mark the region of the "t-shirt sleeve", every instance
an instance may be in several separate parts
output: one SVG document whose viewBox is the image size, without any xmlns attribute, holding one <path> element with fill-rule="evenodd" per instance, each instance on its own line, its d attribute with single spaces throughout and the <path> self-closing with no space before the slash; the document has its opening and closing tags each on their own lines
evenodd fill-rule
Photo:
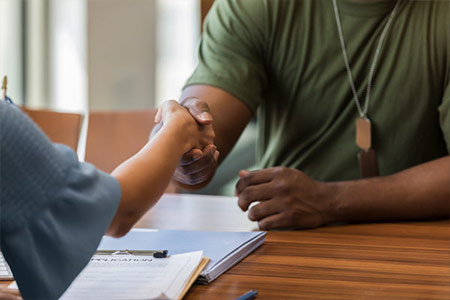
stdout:
<svg viewBox="0 0 450 300">
<path fill-rule="evenodd" d="M 231 94 L 246 104 L 254 112 L 262 100 L 264 88 L 267 84 L 267 77 L 264 66 L 265 34 L 265 2 L 260 0 L 230 1 L 216 0 L 205 20 L 203 33 L 198 52 L 198 64 L 193 74 L 188 80 L 185 87 L 190 85 L 203 84 L 217 87 Z"/>
<path fill-rule="evenodd" d="M 1 249 L 11 269 L 23 297 L 37 299 L 56 299 L 64 292 L 73 280 L 89 261 L 112 219 L 120 202 L 121 192 L 118 181 L 111 176 L 98 170 L 90 164 L 80 163 L 72 150 L 65 146 L 51 143 L 39 128 L 15 106 L 0 101 L 0 159 Z"/>
<path fill-rule="evenodd" d="M 444 92 L 444 95 L 442 103 L 439 107 L 440 121 L 441 128 L 443 132 L 445 141 L 447 146 L 448 153 L 450 154 L 450 83 L 449 81 L 446 88 Z M 450 73 L 449 75 L 449 80 L 450 82 Z"/>
</svg>

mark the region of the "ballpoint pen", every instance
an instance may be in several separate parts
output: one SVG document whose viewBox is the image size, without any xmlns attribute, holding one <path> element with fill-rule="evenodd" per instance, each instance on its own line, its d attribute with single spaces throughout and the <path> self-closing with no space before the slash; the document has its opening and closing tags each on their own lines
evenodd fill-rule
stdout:
<svg viewBox="0 0 450 300">
<path fill-rule="evenodd" d="M 166 258 L 168 255 L 168 250 L 130 250 L 124 249 L 126 250 L 98 250 L 97 249 L 96 254 L 103 255 L 118 255 L 122 254 L 135 255 L 151 255 L 156 258 Z"/>
<path fill-rule="evenodd" d="M 258 293 L 256 290 L 251 290 L 249 291 L 236 299 L 237 300 L 250 300 L 255 298 Z"/>
<path fill-rule="evenodd" d="M 1 100 L 4 100 L 5 102 L 6 98 L 7 82 L 7 76 L 4 76 L 1 90 Z"/>
<path fill-rule="evenodd" d="M 7 76 L 4 76 L 1 91 L 0 96 L 0 100 L 6 101 L 7 103 L 14 104 L 10 98 L 6 96 L 7 86 Z"/>
</svg>

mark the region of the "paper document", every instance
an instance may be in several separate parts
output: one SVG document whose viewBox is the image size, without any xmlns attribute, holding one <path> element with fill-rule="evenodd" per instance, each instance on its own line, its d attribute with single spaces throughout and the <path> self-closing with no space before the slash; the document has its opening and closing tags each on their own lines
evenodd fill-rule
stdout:
<svg viewBox="0 0 450 300">
<path fill-rule="evenodd" d="M 166 249 L 172 254 L 176 254 L 202 250 L 204 255 L 210 259 L 209 263 L 200 275 L 197 283 L 208 284 L 244 258 L 257 248 L 263 244 L 265 240 L 266 232 L 219 232 L 197 231 L 167 230 L 132 229 L 128 234 L 120 239 L 104 236 L 97 250 L 104 250 L 125 249 L 132 250 Z"/>
<path fill-rule="evenodd" d="M 129 255 L 94 255 L 88 264 L 63 295 L 60 299 L 138 299 L 178 299 L 182 297 L 187 285 L 191 283 L 191 278 L 194 274 L 202 260 L 203 252 L 201 251 L 169 256 L 168 258 L 154 258 L 153 256 Z"/>
<path fill-rule="evenodd" d="M 2 253 L 0 251 L 0 280 L 12 280 L 13 278 L 13 276 L 8 264 L 7 264 L 5 259 L 4 258 Z"/>
</svg>

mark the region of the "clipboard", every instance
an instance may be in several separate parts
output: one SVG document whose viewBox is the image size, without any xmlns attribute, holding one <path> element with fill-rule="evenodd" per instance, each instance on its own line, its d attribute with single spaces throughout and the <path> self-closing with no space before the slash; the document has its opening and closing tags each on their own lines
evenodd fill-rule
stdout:
<svg viewBox="0 0 450 300">
<path fill-rule="evenodd" d="M 207 264 L 209 259 L 203 256 L 203 251 L 190 252 L 168 256 L 166 251 L 162 250 L 154 251 L 144 250 L 140 251 L 120 250 L 108 250 L 97 251 L 88 264 L 72 283 L 62 296 L 60 300 L 97 299 L 168 299 L 177 300 L 182 299 Z M 166 258 L 154 258 L 160 253 L 166 254 Z"/>
<path fill-rule="evenodd" d="M 95 254 L 98 255 L 135 255 L 148 256 L 152 256 L 155 258 L 167 258 L 168 256 L 168 250 L 130 250 L 127 249 L 123 250 L 97 250 Z"/>
<path fill-rule="evenodd" d="M 0 281 L 9 281 L 14 280 L 12 272 L 3 255 L 1 251 L 0 254 Z"/>
</svg>

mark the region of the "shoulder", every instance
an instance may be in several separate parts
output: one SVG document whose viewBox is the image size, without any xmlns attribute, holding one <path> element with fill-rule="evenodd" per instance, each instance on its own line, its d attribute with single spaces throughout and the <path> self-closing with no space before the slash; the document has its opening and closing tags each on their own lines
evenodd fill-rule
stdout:
<svg viewBox="0 0 450 300">
<path fill-rule="evenodd" d="M 213 5 L 206 18 L 204 23 L 203 34 L 203 39 L 213 39 L 222 43 L 240 41 L 244 46 L 259 50 L 265 47 L 273 41 L 274 35 L 282 31 L 288 31 L 294 26 L 298 26 L 298 19 L 302 19 L 300 15 L 308 12 L 308 7 L 313 6 L 316 0 L 293 1 L 291 0 L 216 0 Z"/>
<path fill-rule="evenodd" d="M 207 31 L 219 27 L 225 27 L 235 30 L 233 31 L 245 30 L 250 31 L 261 30 L 264 23 L 269 12 L 267 0 L 216 0 L 205 20 L 205 31 Z"/>
</svg>

